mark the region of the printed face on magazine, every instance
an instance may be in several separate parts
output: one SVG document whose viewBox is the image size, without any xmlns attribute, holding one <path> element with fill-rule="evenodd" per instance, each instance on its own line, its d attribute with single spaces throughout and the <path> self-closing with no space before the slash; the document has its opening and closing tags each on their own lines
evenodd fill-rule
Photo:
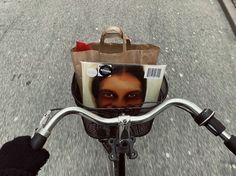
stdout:
<svg viewBox="0 0 236 176">
<path fill-rule="evenodd" d="M 97 107 L 102 108 L 114 108 L 135 107 L 141 107 L 143 103 L 142 92 L 142 86 L 140 81 L 134 76 L 126 72 L 119 74 L 115 74 L 102 80 L 100 83 L 98 93 L 96 100 Z"/>
</svg>

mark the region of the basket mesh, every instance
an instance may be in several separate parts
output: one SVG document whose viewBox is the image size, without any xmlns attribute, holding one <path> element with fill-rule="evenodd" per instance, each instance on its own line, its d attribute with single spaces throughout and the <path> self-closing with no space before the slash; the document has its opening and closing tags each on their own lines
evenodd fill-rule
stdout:
<svg viewBox="0 0 236 176">
<path fill-rule="evenodd" d="M 155 106 L 152 106 L 148 108 L 139 108 L 113 109 L 109 109 L 89 108 L 84 106 L 81 102 L 81 96 L 77 82 L 74 74 L 72 81 L 71 88 L 72 94 L 77 105 L 77 106 L 82 107 L 96 114 L 107 117 L 107 118 L 116 116 L 120 115 L 124 113 L 128 115 L 140 115 L 149 111 L 154 107 L 164 101 L 167 95 L 168 91 L 168 85 L 165 77 L 164 77 L 159 96 L 157 102 L 155 102 Z M 91 137 L 98 139 L 101 139 L 116 138 L 117 126 L 110 126 L 97 124 L 83 117 L 82 118 L 83 122 L 86 133 Z M 141 124 L 139 124 L 131 125 L 131 130 L 130 132 L 132 136 L 139 137 L 146 135 L 151 129 L 153 123 L 153 119 L 149 121 Z"/>
</svg>

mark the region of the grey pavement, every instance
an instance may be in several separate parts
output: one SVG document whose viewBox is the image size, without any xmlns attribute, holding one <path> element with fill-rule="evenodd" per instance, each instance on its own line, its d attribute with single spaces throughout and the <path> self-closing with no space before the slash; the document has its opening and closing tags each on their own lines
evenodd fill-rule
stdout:
<svg viewBox="0 0 236 176">
<path fill-rule="evenodd" d="M 99 1 L 72 0 L 68 1 L 44 0 L 0 0 L 0 119 L 0 145 L 16 136 L 23 135 L 30 135 L 44 114 L 49 108 L 75 106 L 70 90 L 71 80 L 73 73 L 70 51 L 77 39 L 88 41 L 97 41 L 103 29 L 111 25 L 121 26 L 134 42 L 149 43 L 161 46 L 161 53 L 159 59 L 159 64 L 167 64 L 167 77 L 169 84 L 169 98 L 178 97 L 188 99 L 203 108 L 208 107 L 216 111 L 217 116 L 227 127 L 228 132 L 236 135 L 236 75 L 236 39 L 228 22 L 218 2 L 213 0 L 200 0 L 196 1 L 182 0 L 165 1 L 161 0 Z M 204 128 L 199 128 L 188 114 L 176 108 L 171 108 L 161 114 L 154 122 L 152 130 L 147 136 L 137 139 L 136 146 L 140 156 L 135 160 L 127 160 L 127 175 L 138 176 L 151 175 L 176 176 L 236 176 L 236 158 L 223 144 L 220 138 L 213 135 Z M 109 164 L 106 154 L 99 143 L 86 135 L 80 118 L 75 116 L 68 116 L 56 127 L 45 146 L 49 151 L 51 156 L 48 162 L 39 173 L 40 176 L 48 175 L 55 176 L 76 175 L 87 176 L 91 175 L 96 176 L 108 175 L 108 168 Z"/>
</svg>

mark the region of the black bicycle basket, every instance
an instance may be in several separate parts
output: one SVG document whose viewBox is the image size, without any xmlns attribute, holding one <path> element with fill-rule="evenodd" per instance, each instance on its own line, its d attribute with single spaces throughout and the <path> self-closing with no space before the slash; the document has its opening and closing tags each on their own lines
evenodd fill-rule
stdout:
<svg viewBox="0 0 236 176">
<path fill-rule="evenodd" d="M 128 108 L 90 108 L 83 105 L 81 99 L 82 101 L 81 95 L 77 81 L 74 73 L 71 86 L 72 95 L 73 95 L 76 105 L 83 108 L 88 110 L 98 115 L 109 118 L 117 116 L 122 114 L 131 115 L 140 115 L 146 113 L 164 101 L 168 93 L 168 84 L 166 79 L 164 76 L 160 91 L 159 96 L 156 102 L 144 102 L 147 103 L 152 103 L 152 106 L 150 106 L 146 108 L 136 108 L 132 107 Z M 115 138 L 116 136 L 117 130 L 117 126 L 100 125 L 88 120 L 82 116 L 82 118 L 85 130 L 87 134 L 91 137 L 98 139 L 102 139 Z M 153 119 L 149 121 L 141 124 L 139 124 L 131 125 L 131 131 L 130 131 L 132 136 L 139 137 L 146 135 L 151 129 L 153 123 Z"/>
</svg>

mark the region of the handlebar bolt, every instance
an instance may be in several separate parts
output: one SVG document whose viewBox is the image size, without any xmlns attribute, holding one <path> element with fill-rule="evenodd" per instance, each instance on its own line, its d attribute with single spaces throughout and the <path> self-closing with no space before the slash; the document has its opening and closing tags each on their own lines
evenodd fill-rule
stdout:
<svg viewBox="0 0 236 176">
<path fill-rule="evenodd" d="M 138 157 L 138 153 L 134 151 L 134 152 L 131 153 L 131 155 L 130 159 L 134 159 Z"/>
<path fill-rule="evenodd" d="M 109 158 L 111 161 L 115 161 L 116 159 L 114 155 L 115 154 L 111 154 L 110 153 Z"/>
<path fill-rule="evenodd" d="M 127 122 L 126 118 L 125 120 L 124 118 L 123 123 L 126 124 Z"/>
</svg>

